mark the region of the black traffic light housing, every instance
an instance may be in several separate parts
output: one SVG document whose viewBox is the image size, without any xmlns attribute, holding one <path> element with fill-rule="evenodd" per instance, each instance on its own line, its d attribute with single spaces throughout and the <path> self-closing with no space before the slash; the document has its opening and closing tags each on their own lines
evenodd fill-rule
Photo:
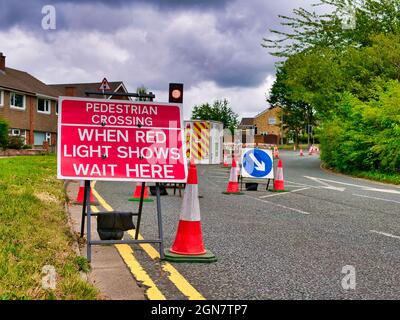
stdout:
<svg viewBox="0 0 400 320">
<path fill-rule="evenodd" d="M 170 83 L 169 86 L 169 102 L 172 103 L 183 103 L 183 84 L 179 83 Z"/>
</svg>

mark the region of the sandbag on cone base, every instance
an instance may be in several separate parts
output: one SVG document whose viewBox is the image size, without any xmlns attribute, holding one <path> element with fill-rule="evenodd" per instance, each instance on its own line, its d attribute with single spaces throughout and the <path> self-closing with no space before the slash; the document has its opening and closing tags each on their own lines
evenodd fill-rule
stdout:
<svg viewBox="0 0 400 320">
<path fill-rule="evenodd" d="M 164 249 L 164 256 L 165 256 L 164 260 L 172 262 L 183 263 L 209 263 L 216 262 L 217 260 L 216 256 L 210 251 L 207 250 L 205 254 L 199 255 L 184 255 L 176 254 L 172 252 L 168 249 Z"/>
<path fill-rule="evenodd" d="M 142 187 L 141 185 L 137 185 L 133 196 L 132 197 L 128 199 L 128 201 L 132 201 L 139 202 L 140 200 Z M 155 200 L 149 197 L 148 187 L 145 187 L 143 202 L 152 202 Z"/>
</svg>

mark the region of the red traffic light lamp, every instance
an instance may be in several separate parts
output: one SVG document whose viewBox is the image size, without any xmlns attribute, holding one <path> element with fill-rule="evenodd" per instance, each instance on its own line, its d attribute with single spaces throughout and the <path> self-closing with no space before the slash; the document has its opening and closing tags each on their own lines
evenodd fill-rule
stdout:
<svg viewBox="0 0 400 320">
<path fill-rule="evenodd" d="M 183 103 L 183 84 L 179 83 L 170 83 L 169 86 L 169 102 L 172 103 Z"/>
</svg>

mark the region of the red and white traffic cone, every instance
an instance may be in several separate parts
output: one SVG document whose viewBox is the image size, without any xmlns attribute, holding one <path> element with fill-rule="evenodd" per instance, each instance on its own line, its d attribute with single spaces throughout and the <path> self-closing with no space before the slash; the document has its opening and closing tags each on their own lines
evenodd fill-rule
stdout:
<svg viewBox="0 0 400 320">
<path fill-rule="evenodd" d="M 299 154 L 300 156 L 304 156 L 303 149 L 300 149 L 300 153 Z"/>
<path fill-rule="evenodd" d="M 80 180 L 80 185 L 76 200 L 75 199 L 74 203 L 77 204 L 83 205 L 84 199 L 85 182 L 82 180 L 81 182 Z M 94 197 L 92 193 L 92 187 L 90 187 L 90 204 L 95 205 L 99 204 L 98 203 L 98 202 Z"/>
<path fill-rule="evenodd" d="M 130 201 L 132 201 L 139 202 L 140 200 L 142 189 L 142 183 L 140 182 L 139 181 L 136 185 L 136 187 L 134 192 L 131 198 L 127 199 Z M 149 197 L 149 189 L 146 185 L 144 191 L 143 203 L 144 202 L 152 202 L 155 200 L 150 198 Z"/>
<path fill-rule="evenodd" d="M 165 259 L 169 261 L 180 262 L 212 262 L 216 261 L 216 257 L 211 252 L 206 250 L 204 246 L 201 226 L 200 207 L 198 196 L 198 182 L 196 165 L 191 161 L 189 168 L 187 183 L 185 189 L 179 223 L 175 240 L 172 246 L 169 250 L 165 250 Z"/>
<path fill-rule="evenodd" d="M 311 155 L 313 154 L 313 148 L 314 147 L 310 146 L 308 154 Z"/>
<path fill-rule="evenodd" d="M 282 161 L 283 160 L 279 159 L 275 177 L 274 182 L 274 191 L 278 192 L 282 192 L 285 191 L 284 186 L 284 179 L 283 170 Z"/>
<path fill-rule="evenodd" d="M 279 151 L 277 147 L 274 147 L 274 158 L 277 159 L 279 158 Z"/>
<path fill-rule="evenodd" d="M 228 156 L 225 152 L 224 154 L 223 159 L 223 167 L 227 167 L 229 166 L 228 161 Z"/>
<path fill-rule="evenodd" d="M 223 194 L 234 194 L 238 195 L 242 194 L 239 189 L 238 176 L 238 170 L 237 165 L 235 159 L 232 160 L 232 165 L 230 173 L 230 176 L 228 184 L 227 189 Z"/>
</svg>

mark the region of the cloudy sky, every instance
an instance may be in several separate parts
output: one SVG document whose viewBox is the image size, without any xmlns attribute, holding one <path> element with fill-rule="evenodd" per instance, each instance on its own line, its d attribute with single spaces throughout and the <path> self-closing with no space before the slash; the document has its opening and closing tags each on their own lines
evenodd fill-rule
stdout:
<svg viewBox="0 0 400 320">
<path fill-rule="evenodd" d="M 26 71 L 47 83 L 97 82 L 106 76 L 109 81 L 123 80 L 130 92 L 142 84 L 155 93 L 158 101 L 167 101 L 168 82 L 183 82 L 185 86 L 184 106 L 185 118 L 190 117 L 190 111 L 193 105 L 224 98 L 228 99 L 232 107 L 241 116 L 252 116 L 266 108 L 265 96 L 274 80 L 275 60 L 261 44 L 263 37 L 268 37 L 270 28 L 278 28 L 278 14 L 287 14 L 299 6 L 308 7 L 312 0 L 198 0 L 92 0 L 0 0 L 0 49 L 7 57 L 6 63 L 8 67 Z M 56 10 L 56 30 L 43 30 L 42 25 L 42 9 L 44 5 L 53 5 Z"/>
</svg>

